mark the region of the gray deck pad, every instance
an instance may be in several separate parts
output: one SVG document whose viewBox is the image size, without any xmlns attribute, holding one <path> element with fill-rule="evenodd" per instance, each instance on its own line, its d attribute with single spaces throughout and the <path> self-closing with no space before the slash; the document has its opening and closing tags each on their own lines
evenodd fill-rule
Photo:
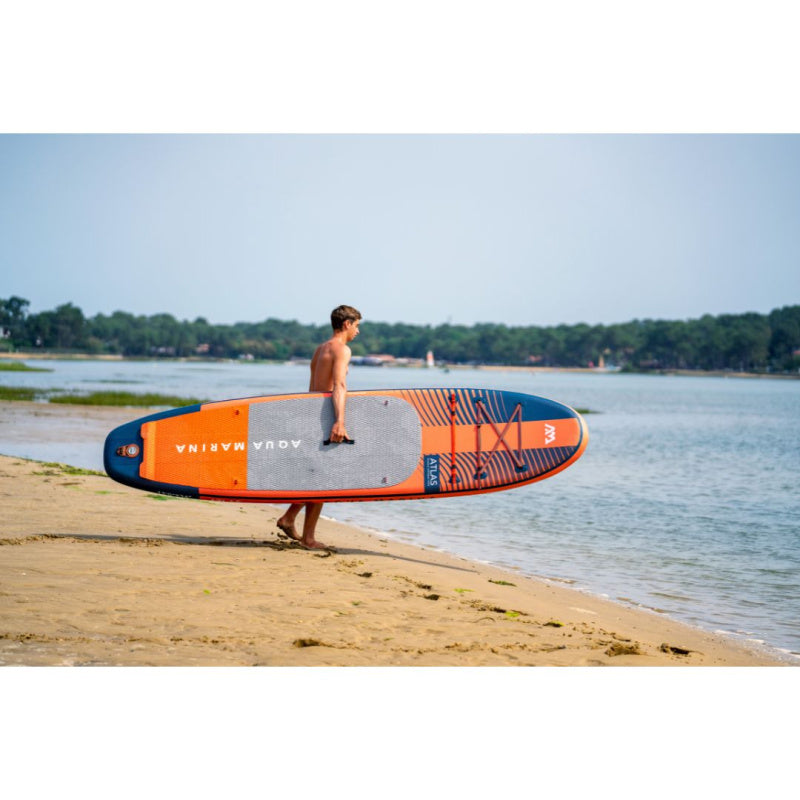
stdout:
<svg viewBox="0 0 800 800">
<path fill-rule="evenodd" d="M 415 409 L 405 400 L 392 396 L 349 397 L 346 406 L 346 429 L 356 444 L 322 444 L 329 437 L 334 418 L 332 400 L 327 397 L 312 397 L 254 403 L 249 407 L 247 489 L 265 491 L 327 491 L 378 488 L 395 485 L 407 479 L 417 467 L 421 453 L 421 422 Z"/>
</svg>

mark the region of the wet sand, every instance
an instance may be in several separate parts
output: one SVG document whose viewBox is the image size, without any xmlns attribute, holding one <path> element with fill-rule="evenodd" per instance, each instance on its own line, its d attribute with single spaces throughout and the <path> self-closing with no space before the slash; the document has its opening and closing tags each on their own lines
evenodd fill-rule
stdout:
<svg viewBox="0 0 800 800">
<path fill-rule="evenodd" d="M 328 665 L 393 666 L 571 665 L 756 666 L 782 663 L 740 643 L 643 611 L 435 551 L 394 541 L 327 519 L 320 520 L 318 538 L 336 550 L 309 552 L 287 540 L 274 526 L 282 508 L 258 504 L 215 503 L 152 495 L 117 484 L 103 475 L 72 474 L 68 469 L 0 455 L 0 664 L 4 665 L 305 666 Z M 113 415 L 142 416 L 139 409 L 116 409 Z M 61 408 L 59 414 L 85 415 L 86 408 Z"/>
</svg>

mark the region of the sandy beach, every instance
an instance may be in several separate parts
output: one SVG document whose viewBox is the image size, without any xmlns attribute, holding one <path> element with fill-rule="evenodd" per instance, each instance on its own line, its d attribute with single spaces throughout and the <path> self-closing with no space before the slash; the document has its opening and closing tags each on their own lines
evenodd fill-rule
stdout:
<svg viewBox="0 0 800 800">
<path fill-rule="evenodd" d="M 309 553 L 282 536 L 274 525 L 282 509 L 271 505 L 215 503 L 153 495 L 119 485 L 104 475 L 75 473 L 68 468 L 0 455 L 0 664 L 5 665 L 352 666 L 592 666 L 756 666 L 782 663 L 736 641 L 689 627 L 658 615 L 436 551 L 402 543 L 323 518 L 317 536 L 333 549 Z M 95 409 L 37 404 L 1 403 L 0 421 L 19 427 L 28 413 L 52 414 L 77 423 L 93 416 L 103 425 L 143 415 L 142 409 Z M 327 506 L 324 513 L 335 516 L 336 504 Z"/>
</svg>

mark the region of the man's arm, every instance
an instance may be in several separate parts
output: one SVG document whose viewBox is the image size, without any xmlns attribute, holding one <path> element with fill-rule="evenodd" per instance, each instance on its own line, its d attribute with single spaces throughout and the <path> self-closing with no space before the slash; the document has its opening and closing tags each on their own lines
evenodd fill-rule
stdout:
<svg viewBox="0 0 800 800">
<path fill-rule="evenodd" d="M 335 349 L 332 367 L 332 393 L 331 397 L 334 410 L 335 420 L 331 430 L 330 440 L 334 442 L 340 442 L 348 438 L 345 426 L 345 411 L 347 390 L 346 378 L 351 355 L 351 350 L 347 345 Z"/>
</svg>

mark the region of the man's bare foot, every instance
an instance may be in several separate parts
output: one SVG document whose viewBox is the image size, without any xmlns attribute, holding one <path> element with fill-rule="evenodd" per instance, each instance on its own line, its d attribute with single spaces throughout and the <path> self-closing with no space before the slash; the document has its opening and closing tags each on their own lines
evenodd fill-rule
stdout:
<svg viewBox="0 0 800 800">
<path fill-rule="evenodd" d="M 320 549 L 327 550 L 332 549 L 323 543 L 316 540 L 312 540 L 308 541 L 301 539 L 300 544 L 307 549 Z"/>
<path fill-rule="evenodd" d="M 302 538 L 297 533 L 293 523 L 285 523 L 281 517 L 276 523 L 277 526 L 289 539 L 300 542 Z"/>
</svg>

